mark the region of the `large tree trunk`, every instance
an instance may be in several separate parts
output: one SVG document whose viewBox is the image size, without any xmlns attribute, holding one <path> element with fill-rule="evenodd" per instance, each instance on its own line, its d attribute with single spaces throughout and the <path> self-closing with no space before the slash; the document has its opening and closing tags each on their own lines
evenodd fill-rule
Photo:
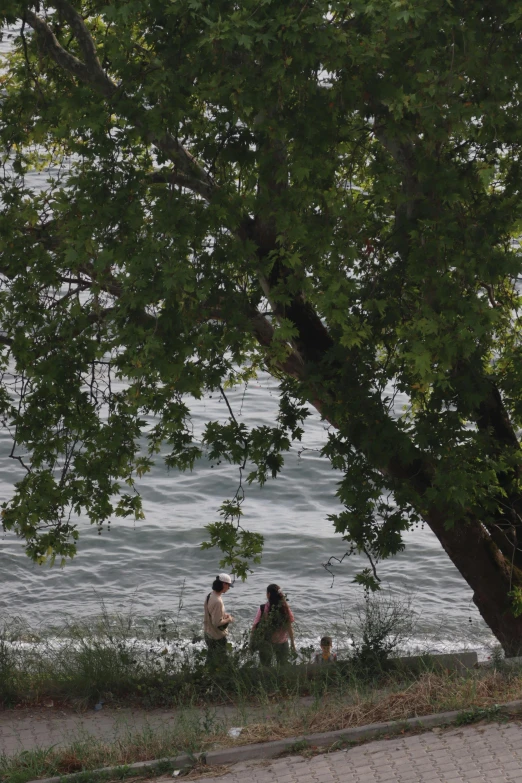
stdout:
<svg viewBox="0 0 522 783">
<path fill-rule="evenodd" d="M 438 465 L 415 446 L 407 435 L 388 416 L 379 397 L 369 390 L 360 396 L 357 375 L 357 349 L 339 351 L 331 334 L 314 308 L 299 291 L 294 272 L 275 260 L 268 278 L 261 281 L 264 293 L 271 302 L 274 315 L 292 321 L 297 330 L 292 342 L 293 351 L 281 369 L 303 383 L 306 394 L 311 404 L 358 449 L 364 454 L 369 463 L 398 487 L 411 489 L 412 506 L 418 508 L 434 485 Z M 499 479 L 505 494 L 504 515 L 488 528 L 479 519 L 466 515 L 448 524 L 450 518 L 444 512 L 445 499 L 441 496 L 440 505 L 424 508 L 422 515 L 451 560 L 473 591 L 473 600 L 484 620 L 501 644 L 507 656 L 522 655 L 522 616 L 515 618 L 511 593 L 513 586 L 522 587 L 522 551 L 515 546 L 519 537 L 522 541 L 521 500 L 517 492 L 517 468 Z M 453 381 L 457 385 L 461 376 L 466 384 L 471 380 L 481 400 L 471 415 L 476 426 L 490 442 L 490 452 L 498 457 L 504 450 L 516 452 L 520 445 L 500 395 L 493 382 L 467 361 L 460 361 L 455 368 Z M 248 228 L 247 235 L 257 246 L 260 263 L 277 248 L 276 224 L 268 204 L 267 215 L 258 217 Z M 284 177 L 274 178 L 273 172 L 284 169 L 285 151 L 281 144 L 272 148 L 272 172 L 265 175 L 264 185 L 276 198 L 287 185 Z M 415 228 L 414 209 L 420 191 L 411 176 L 407 192 L 411 198 L 404 215 L 398 215 L 399 223 L 405 220 L 410 228 Z M 347 398 L 360 397 L 362 416 L 347 417 Z M 271 299 L 271 291 L 287 285 L 292 294 L 283 305 Z M 401 165 L 408 169 L 411 150 L 404 148 L 397 152 Z M 256 330 L 259 341 L 268 347 L 272 338 L 265 325 L 262 335 Z M 343 360 L 339 361 L 339 352 L 344 354 Z M 368 428 L 374 435 L 368 439 Z M 409 238 L 409 228 L 403 234 Z M 408 247 L 402 249 L 407 256 Z"/>
<path fill-rule="evenodd" d="M 463 520 L 450 528 L 445 528 L 444 519 L 437 512 L 428 515 L 426 520 L 429 526 L 458 570 L 473 590 L 473 600 L 485 622 L 491 629 L 504 649 L 506 656 L 514 656 L 522 654 L 522 616 L 515 617 L 512 608 L 512 601 L 509 594 L 514 584 L 520 584 L 518 568 L 506 559 L 491 538 L 486 528 L 478 521 Z"/>
<path fill-rule="evenodd" d="M 517 511 L 521 501 L 509 496 L 514 475 L 504 477 L 502 483 L 507 491 L 506 515 L 498 520 L 498 524 L 488 527 L 476 518 L 466 515 L 448 525 L 448 516 L 439 508 L 431 508 L 422 515 L 451 560 L 473 591 L 473 600 L 484 620 L 501 644 L 507 656 L 522 655 L 522 617 L 514 616 L 511 592 L 514 586 L 522 587 L 522 553 L 516 545 L 521 521 Z M 391 444 L 388 459 L 378 464 L 384 455 L 380 444 L 374 453 L 368 450 L 368 440 L 363 448 L 369 461 L 400 486 L 410 485 L 413 497 L 422 498 L 433 484 L 438 465 L 429 462 L 411 443 L 405 434 L 395 427 L 394 422 L 382 415 L 379 425 L 375 425 L 375 442 Z M 320 366 L 320 357 L 325 355 L 331 345 L 331 338 L 313 310 L 304 300 L 296 297 L 286 309 L 286 313 L 297 326 L 299 335 L 295 343 L 296 350 L 303 361 L 292 374 L 306 383 L 306 366 Z M 518 443 L 498 391 L 485 379 L 484 401 L 477 412 L 477 427 L 491 436 L 491 449 L 497 453 L 504 447 L 515 448 Z M 325 398 L 319 385 L 314 384 L 316 393 L 309 396 L 310 401 L 334 426 L 338 426 L 330 400 Z M 346 420 L 341 428 L 357 448 L 362 446 L 363 428 L 358 425 L 352 426 Z M 379 420 L 377 409 L 379 400 L 368 400 L 368 411 L 373 406 L 375 410 L 373 421 Z M 345 387 L 337 389 L 341 400 L 346 391 Z M 327 390 L 331 380 L 325 378 Z"/>
</svg>

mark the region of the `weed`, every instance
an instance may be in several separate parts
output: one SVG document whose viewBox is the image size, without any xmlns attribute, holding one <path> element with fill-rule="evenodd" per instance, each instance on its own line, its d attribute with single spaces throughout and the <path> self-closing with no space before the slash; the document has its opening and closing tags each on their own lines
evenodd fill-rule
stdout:
<svg viewBox="0 0 522 783">
<path fill-rule="evenodd" d="M 488 721 L 495 721 L 500 722 L 508 720 L 508 718 L 499 705 L 493 705 L 485 707 L 473 707 L 469 709 L 460 711 L 453 725 L 462 726 L 478 722 L 483 720 Z"/>
<path fill-rule="evenodd" d="M 493 645 L 491 652 L 491 662 L 494 668 L 498 669 L 502 668 L 505 664 L 504 663 L 505 660 L 504 653 L 500 645 Z"/>
<path fill-rule="evenodd" d="M 0 756 L 0 778 L 3 783 L 23 783 L 43 777 L 58 776 L 98 769 L 105 766 L 118 767 L 117 773 L 113 773 L 111 777 L 125 777 L 129 775 L 126 769 L 132 762 L 174 757 L 192 747 L 195 754 L 202 748 L 203 734 L 196 723 L 180 722 L 168 731 L 155 731 L 148 727 L 140 732 L 125 732 L 109 743 L 92 737 L 79 738 L 66 747 L 53 747 L 22 752 L 12 757 Z M 174 766 L 172 761 L 159 761 L 155 768 L 159 766 L 161 771 L 173 770 Z M 87 779 L 92 781 L 92 772 Z M 193 756 L 192 762 L 196 763 L 197 759 Z M 137 774 L 136 770 L 132 770 L 133 776 Z M 146 771 L 151 772 L 150 766 Z"/>
<path fill-rule="evenodd" d="M 248 708 L 244 703 L 236 712 L 219 710 L 208 705 L 204 709 L 180 711 L 168 729 L 160 730 L 147 727 L 138 733 L 122 729 L 110 743 L 82 735 L 65 748 L 56 747 L 25 752 L 11 758 L 0 758 L 0 780 L 4 783 L 25 783 L 30 780 L 81 771 L 95 770 L 105 766 L 117 766 L 122 778 L 126 776 L 125 767 L 133 762 L 174 757 L 180 753 L 188 753 L 191 767 L 197 763 L 198 754 L 211 747 L 255 743 L 390 721 L 402 722 L 407 718 L 449 710 L 461 710 L 456 725 L 464 725 L 481 720 L 500 720 L 504 717 L 498 703 L 522 697 L 522 675 L 488 670 L 474 670 L 465 674 L 428 672 L 409 678 L 392 672 L 377 688 L 367 682 L 354 680 L 337 690 L 333 687 L 314 698 L 302 701 L 294 689 L 292 699 L 284 700 L 273 695 L 272 702 L 264 693 L 262 706 Z M 289 752 L 313 752 L 308 743 L 300 741 L 290 748 Z M 242 725 L 240 737 L 236 740 L 228 736 L 228 727 Z M 347 745 L 342 740 L 330 749 Z"/>
<path fill-rule="evenodd" d="M 0 705 L 9 706 L 16 703 L 35 704 L 45 700 L 85 707 L 99 703 L 130 703 L 146 708 L 204 703 L 243 702 L 271 703 L 276 699 L 293 699 L 307 694 L 317 698 L 330 691 L 343 692 L 350 689 L 354 680 L 366 679 L 375 682 L 386 673 L 382 663 L 405 635 L 404 611 L 400 612 L 398 602 L 384 604 L 379 598 L 365 603 L 360 642 L 355 642 L 354 655 L 336 666 L 309 669 L 305 666 L 259 667 L 256 655 L 251 649 L 247 631 L 218 667 L 209 672 L 206 651 L 187 643 L 180 630 L 184 585 L 182 585 L 176 611 L 172 616 L 162 615 L 146 622 L 138 620 L 132 610 L 121 614 L 110 615 L 102 601 L 100 616 L 90 621 L 69 620 L 45 634 L 33 634 L 18 618 L 0 632 Z M 311 661 L 314 648 L 310 646 L 301 648 L 302 661 Z M 400 633 L 392 628 L 402 622 Z"/>
<path fill-rule="evenodd" d="M 310 744 L 307 740 L 303 739 L 304 740 L 299 740 L 287 746 L 284 752 L 284 755 L 294 754 L 298 754 L 309 749 L 310 748 Z"/>
<path fill-rule="evenodd" d="M 15 701 L 18 694 L 18 675 L 15 658 L 13 652 L 4 640 L 0 640 L 0 702 L 9 706 Z"/>
<path fill-rule="evenodd" d="M 388 659 L 400 649 L 414 634 L 416 619 L 416 615 L 409 601 L 400 600 L 391 595 L 378 596 L 367 596 L 365 602 L 357 608 L 353 617 L 344 619 L 352 639 L 353 652 L 349 663 L 358 670 L 360 676 L 374 677 L 386 669 Z"/>
</svg>

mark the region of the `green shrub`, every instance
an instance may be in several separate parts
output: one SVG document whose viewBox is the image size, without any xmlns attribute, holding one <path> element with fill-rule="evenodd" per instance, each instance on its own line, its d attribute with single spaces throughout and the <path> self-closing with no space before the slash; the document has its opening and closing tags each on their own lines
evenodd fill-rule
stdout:
<svg viewBox="0 0 522 783">
<path fill-rule="evenodd" d="M 18 673 L 14 653 L 12 649 L 5 640 L 0 640 L 0 704 L 5 707 L 10 706 L 17 700 L 18 692 Z"/>
<path fill-rule="evenodd" d="M 348 625 L 353 649 L 350 661 L 352 668 L 362 675 L 373 677 L 388 670 L 388 661 L 391 656 L 398 653 L 412 637 L 414 633 L 417 617 L 411 606 L 411 601 L 400 599 L 390 595 L 368 595 L 364 603 L 356 609 L 355 616 Z"/>
</svg>

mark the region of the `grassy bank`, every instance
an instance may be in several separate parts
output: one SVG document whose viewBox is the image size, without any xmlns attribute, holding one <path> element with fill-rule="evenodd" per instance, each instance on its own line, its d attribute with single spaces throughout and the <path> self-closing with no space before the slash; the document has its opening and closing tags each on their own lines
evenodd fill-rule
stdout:
<svg viewBox="0 0 522 783">
<path fill-rule="evenodd" d="M 65 747 L 26 751 L 14 757 L 0 759 L 0 780 L 4 783 L 24 783 L 29 780 L 108 766 L 125 765 L 137 761 L 171 757 L 183 752 L 192 754 L 213 748 L 267 741 L 309 733 L 347 728 L 378 722 L 401 719 L 449 710 L 461 710 L 463 724 L 478 719 L 496 717 L 496 704 L 522 698 L 522 670 L 474 670 L 463 675 L 426 672 L 415 678 L 383 676 L 378 684 L 365 680 L 340 689 L 333 682 L 310 703 L 304 704 L 297 698 L 280 699 L 264 711 L 262 720 L 238 706 L 238 713 L 226 719 L 211 710 L 182 710 L 168 730 L 146 729 L 140 732 L 121 730 L 116 739 L 107 742 L 87 737 L 79 737 Z M 239 718 L 243 727 L 238 739 L 228 736 L 230 724 L 237 726 Z"/>
<path fill-rule="evenodd" d="M 106 704 L 139 706 L 144 708 L 189 706 L 201 703 L 264 703 L 276 699 L 311 695 L 315 697 L 329 690 L 343 694 L 365 679 L 377 683 L 387 674 L 386 661 L 411 637 L 415 617 L 410 606 L 385 597 L 367 601 L 353 623 L 337 633 L 336 643 L 346 649 L 335 668 L 326 668 L 311 680 L 303 667 L 291 666 L 282 671 L 276 668 L 260 669 L 257 655 L 250 650 L 248 632 L 229 646 L 228 658 L 210 671 L 207 665 L 206 651 L 198 630 L 180 629 L 179 616 L 183 605 L 181 596 L 177 615 L 142 621 L 131 614 L 113 615 L 103 610 L 98 617 L 89 621 L 69 621 L 40 633 L 26 627 L 17 620 L 6 621 L 0 632 L 0 707 L 54 703 L 87 709 L 102 701 Z M 314 647 L 300 647 L 298 663 L 307 662 L 314 651 Z"/>
<path fill-rule="evenodd" d="M 107 766 L 124 766 L 134 762 L 201 752 L 212 748 L 272 740 L 451 710 L 462 710 L 463 721 L 495 714 L 495 704 L 522 698 L 522 670 L 504 669 L 499 657 L 495 668 L 469 671 L 465 675 L 431 670 L 428 660 L 424 672 L 416 675 L 395 670 L 389 664 L 389 658 L 399 651 L 412 629 L 408 609 L 381 601 L 366 605 L 358 626 L 350 627 L 348 650 L 335 666 L 315 667 L 312 672 L 303 666 L 261 668 L 245 637 L 230 650 L 227 659 L 211 670 L 196 637 L 189 644 L 186 630 L 181 633 L 176 622 L 162 619 L 140 624 L 132 617 L 103 614 L 92 622 L 68 622 L 39 635 L 15 622 L 7 623 L 0 635 L 0 704 L 5 708 L 45 705 L 90 709 L 100 701 L 106 708 L 123 706 L 175 708 L 175 717 L 164 730 L 151 727 L 138 731 L 119 726 L 116 734 L 104 740 L 85 735 L 68 739 L 66 746 L 27 750 L 15 757 L 0 758 L 0 782 L 16 783 Z M 231 726 L 242 726 L 240 737 L 234 738 L 227 733 Z M 300 648 L 300 661 L 309 659 L 312 648 Z"/>
<path fill-rule="evenodd" d="M 275 698 L 290 698 L 318 693 L 331 688 L 342 691 L 360 672 L 356 673 L 352 662 L 344 661 L 334 669 L 325 668 L 312 682 L 302 666 L 288 666 L 283 670 L 275 667 L 261 669 L 255 654 L 250 651 L 247 637 L 242 643 L 230 648 L 226 659 L 209 669 L 205 649 L 186 648 L 186 643 L 162 639 L 123 638 L 113 633 L 94 633 L 92 627 L 79 629 L 67 636 L 24 640 L 0 637 L 0 706 L 6 708 L 55 704 L 82 709 L 91 708 L 99 702 L 115 706 L 133 706 L 148 709 L 159 707 L 188 707 L 200 704 L 265 703 Z"/>
</svg>

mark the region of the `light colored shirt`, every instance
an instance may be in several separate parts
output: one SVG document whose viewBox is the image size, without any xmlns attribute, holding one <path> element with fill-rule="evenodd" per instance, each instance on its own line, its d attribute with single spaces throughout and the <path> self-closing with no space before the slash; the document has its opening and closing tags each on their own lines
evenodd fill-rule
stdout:
<svg viewBox="0 0 522 783">
<path fill-rule="evenodd" d="M 228 633 L 228 628 L 219 628 L 228 622 L 225 618 L 225 607 L 221 595 L 212 590 L 208 599 L 205 599 L 204 608 L 204 633 L 213 639 L 217 640 L 226 637 Z"/>
<path fill-rule="evenodd" d="M 290 624 L 294 622 L 294 616 L 290 608 L 287 603 L 286 607 L 288 611 L 288 622 L 283 625 L 274 631 L 270 641 L 275 644 L 287 642 L 289 637 L 288 629 Z M 261 607 L 258 608 L 253 625 L 254 628 L 260 621 L 261 619 Z M 267 600 L 263 610 L 264 614 L 268 614 L 271 606 Z"/>
</svg>

